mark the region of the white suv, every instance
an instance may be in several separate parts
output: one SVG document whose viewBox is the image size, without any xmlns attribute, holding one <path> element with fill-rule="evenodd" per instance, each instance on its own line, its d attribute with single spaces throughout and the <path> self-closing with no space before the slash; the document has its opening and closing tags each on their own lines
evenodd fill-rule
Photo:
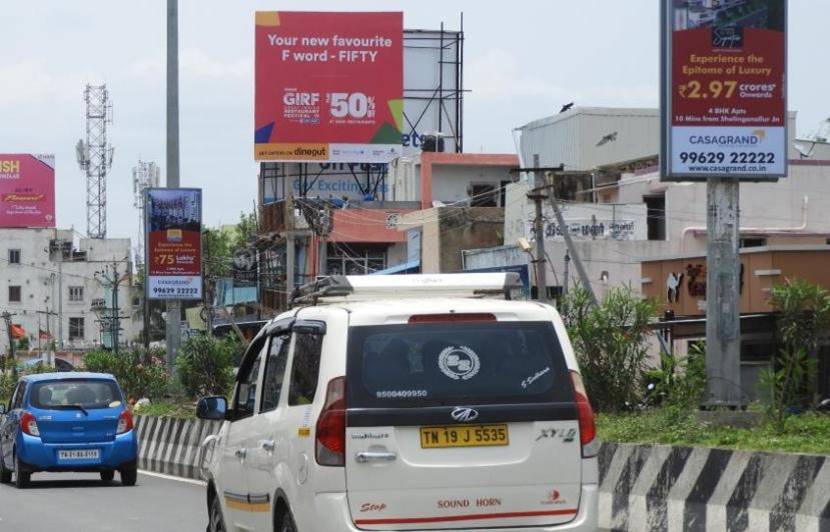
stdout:
<svg viewBox="0 0 830 532">
<path fill-rule="evenodd" d="M 598 476 L 594 419 L 562 321 L 554 308 L 539 303 L 485 298 L 495 292 L 507 294 L 519 280 L 513 273 L 436 275 L 331 277 L 303 290 L 294 301 L 305 305 L 278 316 L 253 340 L 240 365 L 231 405 L 219 396 L 200 400 L 199 417 L 226 420 L 218 435 L 205 442 L 203 468 L 208 481 L 209 530 L 243 530 L 291 532 L 356 532 L 362 530 L 427 530 L 572 531 L 596 530 Z"/>
</svg>

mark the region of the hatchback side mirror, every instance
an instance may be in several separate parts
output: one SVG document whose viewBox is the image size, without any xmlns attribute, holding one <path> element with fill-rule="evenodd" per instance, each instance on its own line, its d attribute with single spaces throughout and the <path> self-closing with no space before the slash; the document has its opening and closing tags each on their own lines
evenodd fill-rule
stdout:
<svg viewBox="0 0 830 532">
<path fill-rule="evenodd" d="M 225 397 L 221 396 L 211 396 L 209 397 L 201 398 L 197 404 L 196 414 L 198 418 L 210 420 L 224 420 L 227 412 L 227 401 Z"/>
</svg>

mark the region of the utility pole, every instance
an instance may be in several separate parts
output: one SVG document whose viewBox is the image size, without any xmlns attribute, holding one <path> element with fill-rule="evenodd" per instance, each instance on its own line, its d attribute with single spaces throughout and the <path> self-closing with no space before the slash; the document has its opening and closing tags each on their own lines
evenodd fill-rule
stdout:
<svg viewBox="0 0 830 532">
<path fill-rule="evenodd" d="M 178 60 L 178 0 L 167 0 L 167 56 L 166 133 L 166 188 L 179 188 L 180 184 L 179 137 L 179 83 Z M 181 329 L 180 325 L 181 313 L 181 302 L 177 300 L 168 300 L 166 307 L 167 311 L 166 329 L 167 365 L 171 372 L 175 371 L 177 357 L 181 341 Z"/>
<path fill-rule="evenodd" d="M 7 335 L 9 343 L 9 351 L 8 360 L 11 364 L 12 371 L 14 376 L 16 374 L 16 370 L 15 349 L 14 340 L 12 332 L 12 323 L 11 319 L 14 314 L 9 313 L 8 311 L 4 311 L 0 316 L 4 320 L 6 328 Z"/>
<path fill-rule="evenodd" d="M 293 191 L 288 191 L 286 195 L 284 214 L 284 221 L 286 240 L 286 300 L 289 304 L 294 288 L 295 268 L 295 245 L 294 222 L 294 204 Z"/>
<path fill-rule="evenodd" d="M 127 317 L 120 315 L 119 295 L 119 288 L 121 283 L 130 276 L 127 271 L 123 276 L 119 275 L 117 262 L 113 262 L 111 269 L 108 266 L 105 270 L 98 273 L 106 284 L 111 288 L 112 292 L 111 307 L 103 309 L 109 312 L 109 317 L 101 317 L 102 329 L 109 328 L 113 352 L 117 354 L 119 345 L 120 321 L 122 317 Z M 125 259 L 129 265 L 129 258 Z"/>
<path fill-rule="evenodd" d="M 534 178 L 537 186 L 526 196 L 535 202 L 535 213 L 534 228 L 536 248 L 536 256 L 532 259 L 536 266 L 537 280 L 537 300 L 542 303 L 547 303 L 546 256 L 544 244 L 544 223 L 542 203 L 548 196 L 543 192 L 544 188 L 538 175 L 534 172 Z"/>
<path fill-rule="evenodd" d="M 41 344 L 40 317 L 38 324 L 38 348 L 41 353 L 41 358 L 44 362 L 45 365 L 53 365 L 51 349 L 49 349 L 49 340 L 51 339 L 50 318 L 52 316 L 57 316 L 58 314 L 52 311 L 47 308 L 45 311 L 37 311 L 37 314 L 41 315 L 45 315 L 46 323 L 47 345 L 47 352 L 44 358 L 41 348 Z"/>
<path fill-rule="evenodd" d="M 707 277 L 706 300 L 706 357 L 708 392 L 708 403 L 713 406 L 737 406 L 742 404 L 740 381 L 740 304 L 739 292 L 740 276 L 739 238 L 739 181 L 732 178 L 712 177 L 707 179 Z"/>
<path fill-rule="evenodd" d="M 569 291 L 569 275 L 570 263 L 571 259 L 567 250 L 564 257 L 563 294 L 567 295 Z"/>
</svg>

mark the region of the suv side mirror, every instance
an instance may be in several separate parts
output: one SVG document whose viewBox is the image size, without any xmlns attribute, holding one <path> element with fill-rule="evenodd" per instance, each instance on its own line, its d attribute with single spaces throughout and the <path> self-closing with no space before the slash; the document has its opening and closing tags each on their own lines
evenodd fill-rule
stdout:
<svg viewBox="0 0 830 532">
<path fill-rule="evenodd" d="M 225 397 L 221 396 L 211 396 L 209 397 L 201 398 L 197 404 L 196 414 L 198 418 L 209 420 L 224 420 L 227 412 L 227 401 Z"/>
</svg>

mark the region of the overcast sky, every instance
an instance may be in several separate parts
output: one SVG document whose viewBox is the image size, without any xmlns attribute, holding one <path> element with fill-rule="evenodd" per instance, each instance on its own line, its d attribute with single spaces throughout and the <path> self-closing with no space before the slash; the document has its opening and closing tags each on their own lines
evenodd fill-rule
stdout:
<svg viewBox="0 0 830 532">
<path fill-rule="evenodd" d="M 235 223 L 241 210 L 251 210 L 256 197 L 256 166 L 252 160 L 253 122 L 253 12 L 257 10 L 343 10 L 401 10 L 406 28 L 437 29 L 443 20 L 448 29 L 457 29 L 461 11 L 465 13 L 465 86 L 472 91 L 465 101 L 465 149 L 469 152 L 514 152 L 510 129 L 556 112 L 563 103 L 572 101 L 585 106 L 658 106 L 658 2 L 654 0 L 516 0 L 496 3 L 490 0 L 328 1 L 180 0 L 181 131 L 181 186 L 203 187 L 206 224 Z M 2 0 L 0 16 L 0 152 L 56 153 L 57 159 L 57 225 L 86 231 L 84 178 L 75 161 L 74 145 L 84 134 L 83 89 L 86 83 L 106 82 L 115 106 L 109 138 L 115 147 L 115 160 L 108 182 L 108 237 L 136 237 L 139 221 L 133 206 L 131 171 L 139 158 L 156 162 L 164 169 L 165 141 L 165 0 Z M 825 37 L 830 5 L 827 0 L 790 1 L 790 108 L 799 111 L 798 133 L 811 134 L 830 113 L 828 47 Z"/>
</svg>

